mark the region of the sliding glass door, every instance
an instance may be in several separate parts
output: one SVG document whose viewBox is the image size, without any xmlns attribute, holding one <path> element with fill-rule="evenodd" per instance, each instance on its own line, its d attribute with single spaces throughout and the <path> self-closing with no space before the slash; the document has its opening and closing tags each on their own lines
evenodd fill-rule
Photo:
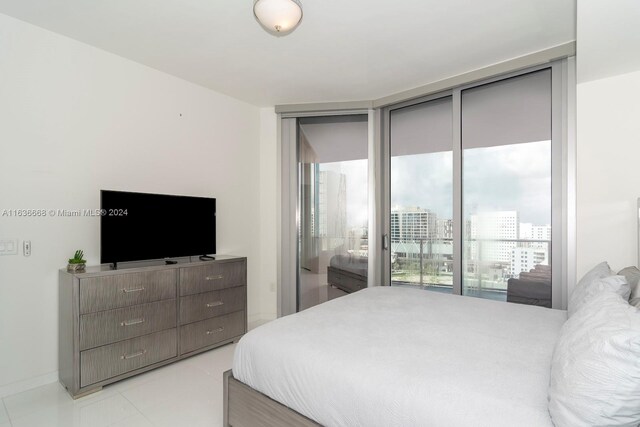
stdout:
<svg viewBox="0 0 640 427">
<path fill-rule="evenodd" d="M 367 286 L 368 268 L 368 166 L 368 115 L 350 115 L 303 118 L 298 119 L 299 200 L 298 261 L 298 310 L 302 310 Z"/>
<path fill-rule="evenodd" d="M 561 282 L 567 273 L 563 266 L 563 246 L 571 229 L 562 207 L 572 197 L 564 183 L 571 179 L 567 159 L 571 159 L 570 147 L 562 143 L 567 134 L 564 118 L 567 113 L 564 86 L 569 68 L 560 61 L 457 87 L 431 95 L 376 109 L 321 116 L 291 116 L 281 119 L 282 145 L 281 186 L 282 202 L 282 244 L 280 313 L 292 313 L 369 286 L 388 285 L 412 287 L 431 291 L 558 308 L 566 301 Z"/>
<path fill-rule="evenodd" d="M 390 114 L 390 129 L 391 227 L 390 231 L 391 249 L 391 280 L 394 285 L 406 285 L 444 292 L 452 292 L 453 276 L 453 206 L 452 169 L 453 165 L 452 148 L 452 97 L 448 96 L 393 110 Z"/>
<path fill-rule="evenodd" d="M 462 117 L 463 261 L 463 294 L 505 301 L 510 296 L 522 300 L 528 298 L 551 303 L 551 182 L 552 178 L 551 115 L 551 71 L 548 69 L 461 91 Z"/>
<path fill-rule="evenodd" d="M 559 192 L 562 170 L 558 167 L 562 156 L 561 141 L 553 136 L 558 127 L 561 98 L 553 97 L 554 65 L 449 90 L 439 95 L 388 107 L 384 116 L 387 123 L 385 139 L 389 167 L 387 177 L 389 195 L 386 207 L 387 223 L 384 231 L 391 242 L 386 252 L 391 284 L 498 300 L 552 307 L 553 243 L 561 217 L 561 198 Z"/>
</svg>

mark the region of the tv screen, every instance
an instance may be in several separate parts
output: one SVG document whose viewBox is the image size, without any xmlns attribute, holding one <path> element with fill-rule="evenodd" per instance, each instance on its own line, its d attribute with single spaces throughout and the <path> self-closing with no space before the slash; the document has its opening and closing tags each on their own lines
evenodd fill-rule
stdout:
<svg viewBox="0 0 640 427">
<path fill-rule="evenodd" d="M 101 223 L 100 228 L 101 246 L 100 263 L 111 263 L 212 254 L 216 253 L 216 198 L 178 196 L 101 190 Z"/>
</svg>

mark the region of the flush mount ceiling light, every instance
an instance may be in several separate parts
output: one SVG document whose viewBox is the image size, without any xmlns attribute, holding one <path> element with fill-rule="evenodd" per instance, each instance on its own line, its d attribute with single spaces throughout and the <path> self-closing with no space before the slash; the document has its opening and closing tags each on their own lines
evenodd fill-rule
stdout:
<svg viewBox="0 0 640 427">
<path fill-rule="evenodd" d="M 255 0 L 253 8 L 254 14 L 259 23 L 270 33 L 276 36 L 283 36 L 288 34 L 297 28 L 303 16 L 302 7 L 299 0 Z"/>
</svg>

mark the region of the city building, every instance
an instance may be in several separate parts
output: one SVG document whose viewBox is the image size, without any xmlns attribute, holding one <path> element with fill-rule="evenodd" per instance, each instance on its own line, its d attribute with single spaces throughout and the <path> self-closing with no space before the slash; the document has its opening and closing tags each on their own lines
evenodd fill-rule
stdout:
<svg viewBox="0 0 640 427">
<path fill-rule="evenodd" d="M 516 211 L 494 211 L 492 212 L 481 212 L 470 216 L 468 233 L 464 240 L 469 240 L 467 258 L 472 263 L 476 262 L 483 263 L 501 263 L 505 265 L 510 264 L 512 257 L 512 252 L 517 244 L 519 224 L 519 213 Z"/>
<path fill-rule="evenodd" d="M 512 250 L 512 253 L 509 273 L 511 277 L 517 278 L 520 273 L 529 271 L 535 268 L 536 265 L 548 265 L 548 252 L 545 248 L 523 247 L 517 247 Z"/>
<path fill-rule="evenodd" d="M 418 242 L 421 240 L 431 240 L 435 239 L 437 235 L 436 220 L 436 214 L 427 209 L 423 209 L 418 207 L 407 207 L 395 206 L 391 212 L 391 241 L 396 243 L 403 242 Z"/>
<path fill-rule="evenodd" d="M 551 225 L 547 224 L 543 225 L 536 225 L 532 223 L 520 223 L 519 228 L 519 238 L 525 240 L 542 240 L 551 241 Z"/>
<path fill-rule="evenodd" d="M 317 220 L 314 214 L 314 222 L 317 221 L 318 232 L 316 236 L 322 239 L 322 250 L 332 249 L 336 245 L 342 243 L 347 235 L 346 187 L 346 175 L 332 171 L 321 171 L 317 173 L 318 185 L 318 205 Z"/>
<path fill-rule="evenodd" d="M 453 219 L 436 219 L 437 229 L 437 239 L 452 240 L 453 238 Z"/>
</svg>

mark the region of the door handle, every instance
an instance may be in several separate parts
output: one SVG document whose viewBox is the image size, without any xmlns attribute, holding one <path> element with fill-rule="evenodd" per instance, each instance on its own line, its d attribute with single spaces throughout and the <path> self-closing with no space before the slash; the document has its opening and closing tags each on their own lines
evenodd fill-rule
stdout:
<svg viewBox="0 0 640 427">
<path fill-rule="evenodd" d="M 389 239 L 387 234 L 384 234 L 382 237 L 382 249 L 384 250 L 388 250 L 389 248 Z"/>
</svg>

